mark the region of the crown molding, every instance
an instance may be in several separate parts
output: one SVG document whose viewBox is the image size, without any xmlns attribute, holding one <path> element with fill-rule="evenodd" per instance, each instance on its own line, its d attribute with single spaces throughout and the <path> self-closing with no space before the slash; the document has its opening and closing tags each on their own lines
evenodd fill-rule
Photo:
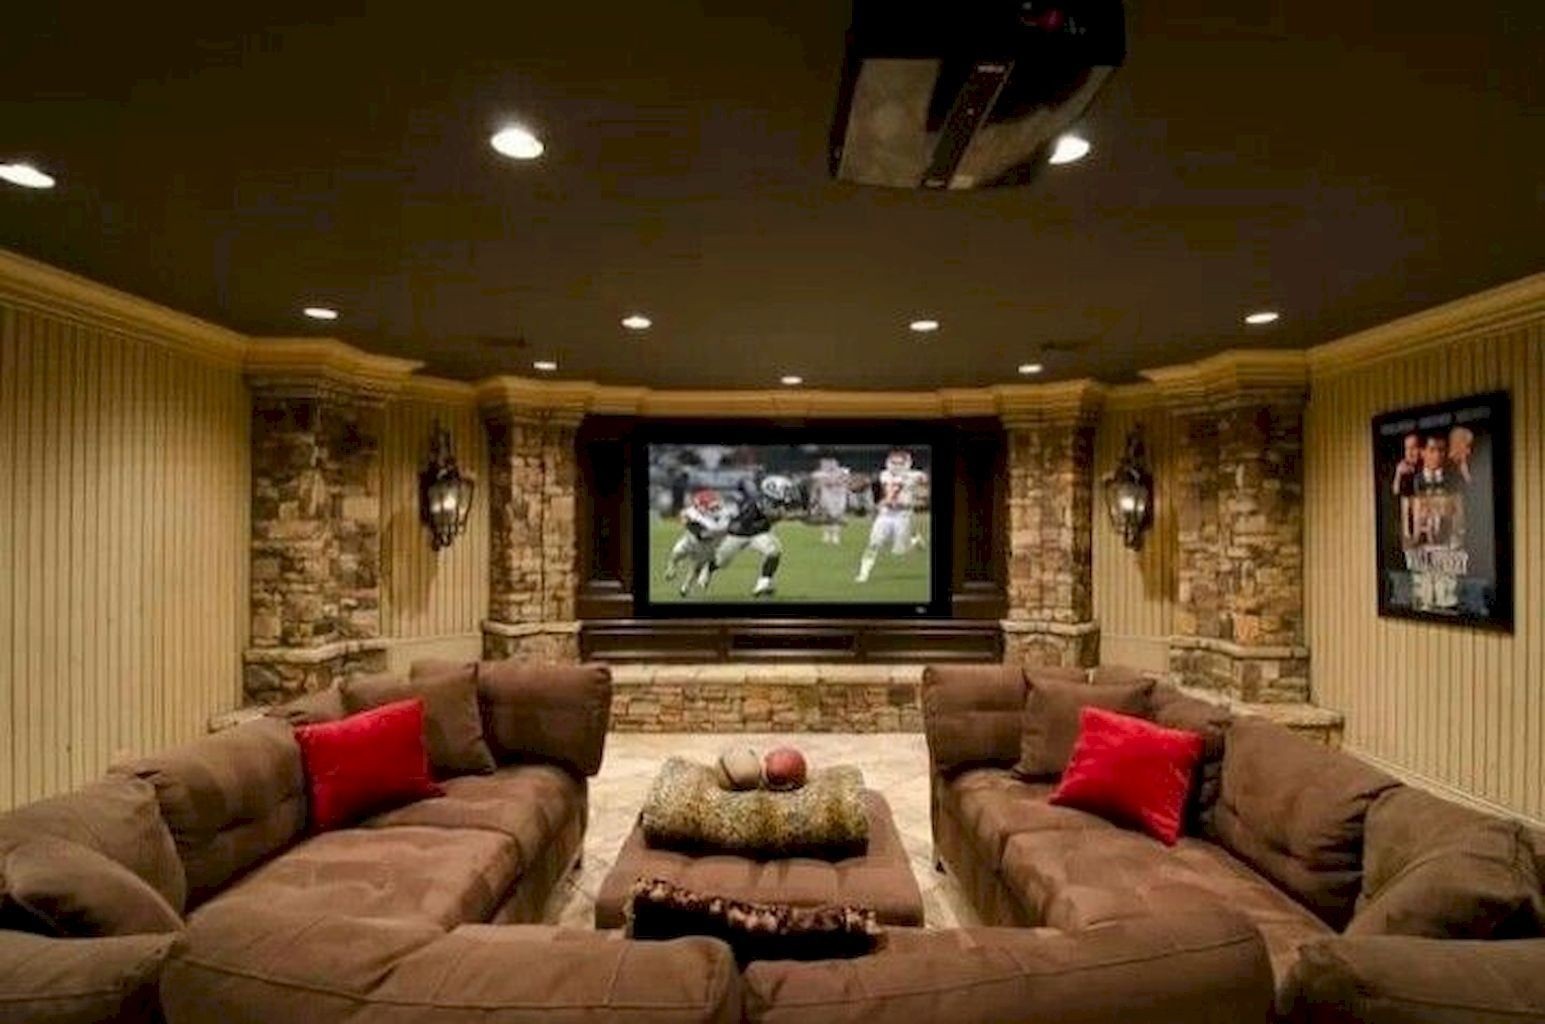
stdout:
<svg viewBox="0 0 1545 1024">
<path fill-rule="evenodd" d="M 1158 386 L 1150 381 L 1109 387 L 1105 394 L 1103 409 L 1110 412 L 1141 412 L 1164 408 L 1165 402 L 1164 397 Z"/>
<path fill-rule="evenodd" d="M 661 390 L 503 376 L 481 381 L 475 389 L 478 405 L 491 417 L 514 421 L 576 423 L 587 415 L 619 415 L 652 418 L 770 418 L 805 419 L 884 418 L 917 420 L 961 417 L 998 416 L 1016 425 L 1082 422 L 1096 416 L 1105 390 L 1097 381 L 1081 380 L 1048 384 L 928 391 L 857 391 L 773 389 L 738 390 Z"/>
<path fill-rule="evenodd" d="M 1069 426 L 1092 422 L 1098 417 L 1107 388 L 1103 385 L 1088 378 L 1071 381 L 1028 385 L 1001 385 L 991 389 L 999 417 L 1010 427 L 1046 425 Z"/>
<path fill-rule="evenodd" d="M 234 368 L 242 366 L 249 339 L 236 332 L 0 248 L 0 299 L 92 328 L 131 336 L 157 345 L 177 353 Z"/>
<path fill-rule="evenodd" d="M 1223 407 L 1244 402 L 1283 402 L 1300 405 L 1307 397 L 1308 367 L 1305 351 L 1297 350 L 1229 350 L 1196 362 L 1142 371 L 1142 375 L 1155 385 L 1166 404 L 1180 411 L 1193 411 Z"/>
<path fill-rule="evenodd" d="M 477 389 L 475 385 L 462 381 L 425 375 L 413 374 L 405 379 L 397 395 L 400 399 L 438 404 L 471 406 L 477 404 Z"/>
<path fill-rule="evenodd" d="M 1545 317 L 1545 273 L 1539 273 L 1310 348 L 1306 354 L 1310 372 L 1316 377 L 1335 375 L 1481 333 L 1495 332 Z"/>
<path fill-rule="evenodd" d="M 312 395 L 331 392 L 377 400 L 388 398 L 400 392 L 411 375 L 424 365 L 421 361 L 371 354 L 333 338 L 264 338 L 252 340 L 246 351 L 245 372 L 254 389 L 273 394 Z"/>
</svg>

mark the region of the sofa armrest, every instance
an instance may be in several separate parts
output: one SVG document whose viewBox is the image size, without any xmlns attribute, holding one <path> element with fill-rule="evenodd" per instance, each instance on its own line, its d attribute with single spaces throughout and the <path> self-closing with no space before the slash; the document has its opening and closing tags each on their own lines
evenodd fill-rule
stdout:
<svg viewBox="0 0 1545 1024">
<path fill-rule="evenodd" d="M 157 990 L 163 964 L 179 941 L 178 935 L 168 933 L 96 938 L 55 938 L 0 929 L 0 1020 L 45 1024 L 95 1024 L 104 1020 L 125 1024 L 151 1024 L 159 1020 Z"/>
<path fill-rule="evenodd" d="M 603 664 L 559 664 L 514 660 L 480 662 L 477 669 L 477 684 L 485 736 L 497 760 L 503 762 L 533 760 L 561 764 L 583 775 L 593 776 L 600 770 L 611 713 L 612 684 L 610 668 Z"/>
<path fill-rule="evenodd" d="M 946 773 L 975 765 L 1015 763 L 1019 758 L 1026 690 L 1024 672 L 1016 665 L 929 665 L 924 672 L 921 692 L 924 730 L 934 770 Z"/>
<path fill-rule="evenodd" d="M 888 930 L 886 947 L 875 954 L 850 960 L 752 963 L 744 973 L 747 1020 L 759 1024 L 793 1024 L 809 1020 L 879 1024 L 939 1020 L 959 1024 L 1035 1024 L 1063 1020 L 1097 1024 L 1266 1024 L 1272 1012 L 1273 980 L 1265 946 L 1257 931 L 1241 916 L 1217 910 L 1130 919 L 1074 933 L 1046 929 L 978 928 L 942 931 Z"/>
<path fill-rule="evenodd" d="M 1395 936 L 1359 936 L 1328 939 L 1303 947 L 1285 982 L 1283 996 L 1286 1019 L 1297 1024 L 1501 1024 L 1545 1020 L 1545 939 L 1502 941 L 1464 941 Z"/>
</svg>

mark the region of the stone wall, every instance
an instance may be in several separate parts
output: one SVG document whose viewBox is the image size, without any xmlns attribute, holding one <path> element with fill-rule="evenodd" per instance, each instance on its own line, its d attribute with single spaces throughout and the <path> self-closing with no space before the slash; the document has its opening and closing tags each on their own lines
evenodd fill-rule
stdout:
<svg viewBox="0 0 1545 1024">
<path fill-rule="evenodd" d="M 384 645 L 372 642 L 380 637 L 380 438 L 383 414 L 379 401 L 336 388 L 270 388 L 254 383 L 252 445 L 251 647 L 245 659 L 244 686 L 248 700 L 271 703 L 322 687 L 345 673 L 384 667 Z"/>
<path fill-rule="evenodd" d="M 1179 429 L 1173 481 L 1159 481 L 1173 487 L 1177 513 L 1176 602 L 1168 655 L 1172 676 L 1182 684 L 1252 703 L 1302 703 L 1309 699 L 1309 653 L 1304 645 L 1303 456 L 1302 419 L 1304 397 L 1303 368 L 1291 353 L 1229 353 L 1197 366 L 1153 374 L 1169 399 Z"/>
<path fill-rule="evenodd" d="M 918 666 L 848 665 L 620 665 L 613 668 L 612 730 L 626 732 L 918 732 L 923 728 L 919 698 L 922 669 Z"/>
<path fill-rule="evenodd" d="M 1010 423 L 1007 433 L 1009 460 L 1009 495 L 1008 612 L 1004 625 L 1005 659 L 1026 664 L 1094 665 L 1098 657 L 1099 637 L 1093 614 L 1092 543 L 1094 423 L 1092 417 L 1079 410 L 1068 416 L 1030 423 Z"/>
<path fill-rule="evenodd" d="M 507 410 L 493 410 L 486 418 L 489 446 L 490 571 L 489 620 L 485 625 L 485 657 L 495 658 L 521 655 L 571 661 L 577 658 L 577 638 L 573 628 L 577 580 L 575 522 L 576 453 L 574 424 L 547 419 L 529 420 L 511 416 Z"/>
</svg>

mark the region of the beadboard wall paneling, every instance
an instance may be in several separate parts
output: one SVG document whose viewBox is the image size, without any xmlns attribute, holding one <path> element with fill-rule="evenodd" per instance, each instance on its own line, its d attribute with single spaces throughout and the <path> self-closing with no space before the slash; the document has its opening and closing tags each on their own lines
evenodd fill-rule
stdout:
<svg viewBox="0 0 1545 1024">
<path fill-rule="evenodd" d="M 1094 610 L 1101 629 L 1101 661 L 1167 672 L 1167 641 L 1171 632 L 1175 592 L 1176 521 L 1171 488 L 1174 435 L 1171 418 L 1156 400 L 1110 404 L 1098 423 L 1095 445 L 1095 499 L 1093 548 Z M 1141 550 L 1135 552 L 1125 547 L 1118 531 L 1111 525 L 1103 497 L 1103 481 L 1114 469 L 1123 454 L 1127 432 L 1136 425 L 1142 426 L 1155 479 L 1155 518 Z"/>
<path fill-rule="evenodd" d="M 249 484 L 248 399 L 239 368 L 205 360 L 161 341 L 78 322 L 28 306 L 0 301 L 0 806 L 10 806 L 69 789 L 102 773 L 116 753 L 151 751 L 203 733 L 209 716 L 241 702 L 241 651 L 246 642 Z"/>
<path fill-rule="evenodd" d="M 1545 317 L 1352 369 L 1314 373 L 1306 422 L 1307 625 L 1315 702 L 1346 713 L 1346 745 L 1416 777 L 1536 819 L 1545 819 L 1545 506 Z M 1512 393 L 1516 630 L 1511 635 L 1377 617 L 1370 421 L 1378 412 L 1505 388 Z"/>
<path fill-rule="evenodd" d="M 479 629 L 486 614 L 489 586 L 488 463 L 486 437 L 476 406 L 470 396 L 463 402 L 401 397 L 387 406 L 382 451 L 383 633 L 394 640 L 393 668 L 416 657 L 477 657 L 480 646 Z M 432 428 L 437 418 L 450 432 L 458 465 L 478 479 L 467 529 L 449 548 L 431 551 L 428 532 L 419 519 L 418 476 L 427 461 Z"/>
</svg>

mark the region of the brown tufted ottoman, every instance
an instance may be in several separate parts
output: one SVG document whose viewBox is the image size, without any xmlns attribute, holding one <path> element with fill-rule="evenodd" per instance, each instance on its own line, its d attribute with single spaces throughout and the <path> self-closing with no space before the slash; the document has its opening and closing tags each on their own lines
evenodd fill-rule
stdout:
<svg viewBox="0 0 1545 1024">
<path fill-rule="evenodd" d="M 922 897 L 885 798 L 866 789 L 863 796 L 869 820 L 869 845 L 865 855 L 834 861 L 805 858 L 759 860 L 737 855 L 694 855 L 649 847 L 637 823 L 622 846 L 614 868 L 602 883 L 595 902 L 595 927 L 620 929 L 624 924 L 624 905 L 635 880 L 655 877 L 701 892 L 738 899 L 806 906 L 828 903 L 857 905 L 874 909 L 883 925 L 920 926 L 923 922 Z"/>
</svg>

